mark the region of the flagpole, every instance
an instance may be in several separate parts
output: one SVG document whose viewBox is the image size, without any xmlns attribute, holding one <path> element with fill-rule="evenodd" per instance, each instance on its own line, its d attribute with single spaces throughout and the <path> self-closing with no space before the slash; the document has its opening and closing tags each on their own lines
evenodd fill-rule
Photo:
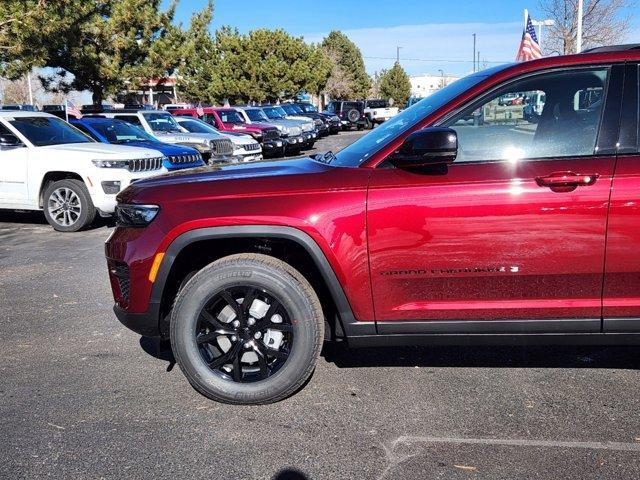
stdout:
<svg viewBox="0 0 640 480">
<path fill-rule="evenodd" d="M 66 121 L 68 124 L 69 119 L 68 114 L 68 99 L 65 99 L 65 113 Z"/>
<path fill-rule="evenodd" d="M 577 34 L 576 49 L 576 53 L 580 53 L 582 49 L 582 41 L 583 7 L 583 0 L 578 0 L 577 23 Z"/>
</svg>

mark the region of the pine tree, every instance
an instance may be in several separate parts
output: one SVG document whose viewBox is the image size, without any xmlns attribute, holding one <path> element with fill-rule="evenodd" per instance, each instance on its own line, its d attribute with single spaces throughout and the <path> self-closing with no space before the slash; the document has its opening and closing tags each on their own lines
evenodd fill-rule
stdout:
<svg viewBox="0 0 640 480">
<path fill-rule="evenodd" d="M 408 76 L 400 64 L 397 61 L 392 68 L 384 73 L 380 80 L 380 93 L 382 97 L 389 100 L 392 99 L 395 106 L 401 106 L 405 105 L 411 94 L 411 84 Z"/>
<path fill-rule="evenodd" d="M 174 0 L 166 11 L 160 11 L 161 0 L 3 0 L 0 12 L 0 74 L 9 78 L 18 78 L 35 67 L 48 67 L 54 70 L 54 75 L 41 77 L 42 85 L 50 91 L 88 90 L 92 93 L 93 103 L 100 104 L 106 96 L 120 92 L 128 85 L 139 83 L 140 79 L 163 76 L 175 66 L 175 49 L 166 50 L 167 46 L 175 44 L 170 37 L 178 31 L 171 23 L 175 8 Z"/>
<path fill-rule="evenodd" d="M 322 47 L 333 62 L 334 66 L 326 93 L 335 98 L 356 99 L 365 98 L 367 95 L 371 86 L 371 80 L 366 71 L 363 57 L 361 52 L 357 46 L 345 35 L 341 32 L 337 31 L 332 31 L 322 42 Z"/>
</svg>

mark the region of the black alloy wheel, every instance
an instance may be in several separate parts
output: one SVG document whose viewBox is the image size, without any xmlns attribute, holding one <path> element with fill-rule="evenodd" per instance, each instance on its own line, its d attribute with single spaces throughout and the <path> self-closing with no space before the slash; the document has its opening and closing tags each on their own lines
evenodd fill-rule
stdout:
<svg viewBox="0 0 640 480">
<path fill-rule="evenodd" d="M 288 313 L 274 295 L 260 288 L 244 285 L 237 287 L 225 289 L 213 295 L 207 305 L 201 310 L 195 338 L 200 354 L 211 370 L 223 378 L 242 383 L 263 380 L 269 377 L 282 368 L 290 355 L 293 344 L 293 328 Z"/>
</svg>

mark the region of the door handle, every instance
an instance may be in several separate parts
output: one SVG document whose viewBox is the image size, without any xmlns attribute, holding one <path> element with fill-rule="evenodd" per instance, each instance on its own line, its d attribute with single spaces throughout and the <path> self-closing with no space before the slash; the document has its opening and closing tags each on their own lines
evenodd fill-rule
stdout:
<svg viewBox="0 0 640 480">
<path fill-rule="evenodd" d="M 595 183 L 599 176 L 597 173 L 591 174 L 578 174 L 568 171 L 564 172 L 555 172 L 548 175 L 548 176 L 535 177 L 536 183 L 540 186 L 553 187 L 566 187 L 589 186 Z"/>
</svg>

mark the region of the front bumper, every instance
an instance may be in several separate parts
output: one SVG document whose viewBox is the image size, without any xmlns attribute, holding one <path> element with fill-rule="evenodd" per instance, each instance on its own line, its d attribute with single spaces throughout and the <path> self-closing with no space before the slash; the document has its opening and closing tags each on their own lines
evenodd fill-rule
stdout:
<svg viewBox="0 0 640 480">
<path fill-rule="evenodd" d="M 305 137 L 302 135 L 298 135 L 294 136 L 283 137 L 286 142 L 286 150 L 294 150 L 302 148 L 305 145 L 306 141 Z"/>
<path fill-rule="evenodd" d="M 143 313 L 133 313 L 125 310 L 117 305 L 114 305 L 113 309 L 116 316 L 121 323 L 126 327 L 142 336 L 151 337 L 157 337 L 161 336 L 158 319 L 159 317 L 159 306 L 156 304 L 150 304 L 148 310 Z"/>
</svg>

